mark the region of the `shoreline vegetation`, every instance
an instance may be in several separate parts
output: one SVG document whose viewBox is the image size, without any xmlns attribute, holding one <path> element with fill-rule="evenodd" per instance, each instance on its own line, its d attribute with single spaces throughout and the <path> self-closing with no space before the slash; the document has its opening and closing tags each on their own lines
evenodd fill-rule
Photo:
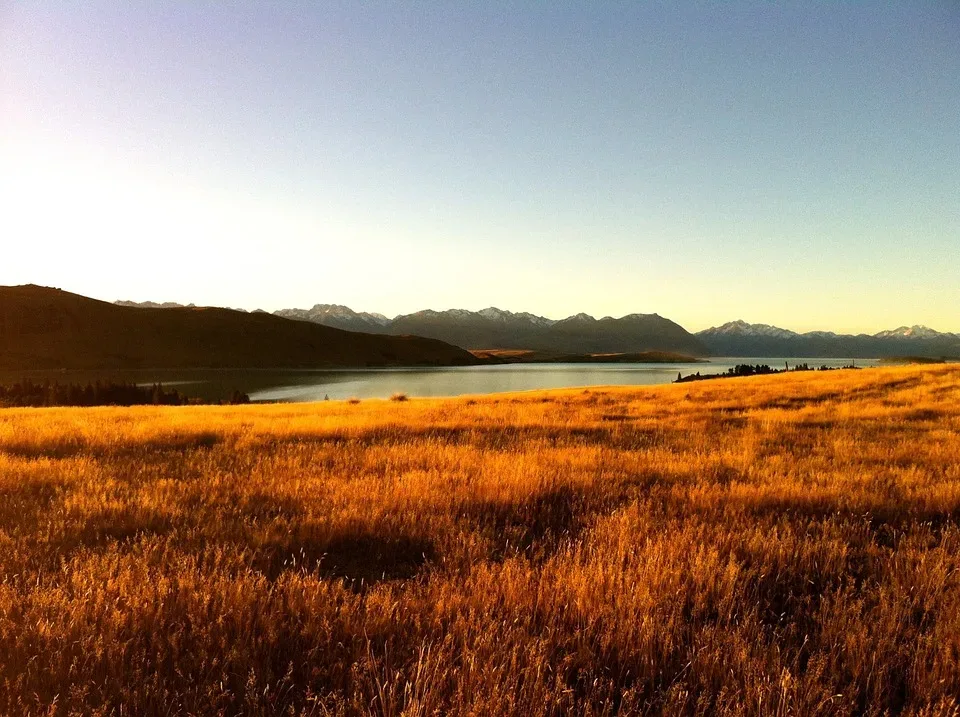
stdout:
<svg viewBox="0 0 960 717">
<path fill-rule="evenodd" d="M 895 356 L 891 357 L 883 357 L 879 359 L 880 365 L 915 365 L 938 364 L 953 363 L 960 362 L 960 357 L 938 357 L 940 358 L 921 356 Z"/>
<path fill-rule="evenodd" d="M 562 390 L 459 398 L 265 405 L 0 410 L 0 714 L 496 714 L 535 717 L 560 714 L 954 714 L 960 686 L 960 365 L 758 375 L 750 381 Z"/>
<path fill-rule="evenodd" d="M 774 368 L 766 364 L 739 364 L 730 368 L 726 372 L 714 374 L 703 374 L 699 372 L 683 376 L 679 372 L 677 379 L 672 383 L 685 383 L 698 381 L 755 376 L 762 376 L 800 372 L 819 371 L 860 370 L 854 363 L 846 366 L 832 367 L 824 365 L 817 367 L 812 367 L 807 363 L 799 363 L 791 367 L 787 363 L 783 369 Z"/>
<path fill-rule="evenodd" d="M 164 406 L 209 405 L 236 405 L 250 403 L 249 395 L 234 389 L 227 397 L 213 401 L 183 394 L 175 388 L 164 388 L 162 383 L 143 384 L 94 381 L 86 383 L 33 382 L 27 378 L 7 386 L 0 384 L 0 408 L 31 407 L 83 407 L 106 406 L 125 407 L 149 405 Z"/>
</svg>

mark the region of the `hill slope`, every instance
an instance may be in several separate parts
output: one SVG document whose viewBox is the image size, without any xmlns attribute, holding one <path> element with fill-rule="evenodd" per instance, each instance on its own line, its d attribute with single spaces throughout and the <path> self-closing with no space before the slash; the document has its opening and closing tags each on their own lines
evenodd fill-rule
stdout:
<svg viewBox="0 0 960 717">
<path fill-rule="evenodd" d="M 138 368 L 302 368 L 419 365 L 465 365 L 479 362 L 475 357 L 463 350 L 435 340 L 411 336 L 383 336 L 355 333 L 302 321 L 295 321 L 264 313 L 247 313 L 228 309 L 185 307 L 163 308 L 137 308 L 106 303 L 56 289 L 30 285 L 0 288 L 0 369 L 17 370 L 52 368 L 91 369 Z"/>
</svg>

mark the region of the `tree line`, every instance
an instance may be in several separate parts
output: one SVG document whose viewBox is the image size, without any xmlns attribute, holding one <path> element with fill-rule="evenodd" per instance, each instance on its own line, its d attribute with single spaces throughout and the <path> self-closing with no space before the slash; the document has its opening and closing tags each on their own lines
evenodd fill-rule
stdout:
<svg viewBox="0 0 960 717">
<path fill-rule="evenodd" d="M 214 403 L 225 404 L 241 404 L 251 402 L 248 395 L 235 389 L 226 400 L 210 401 L 184 395 L 175 389 L 165 389 L 162 384 L 142 385 L 133 383 L 95 382 L 86 384 L 49 382 L 37 383 L 27 379 L 8 386 L 0 385 L 0 407 L 100 406 L 119 406 L 152 405 L 177 406 Z"/>
<path fill-rule="evenodd" d="M 856 369 L 855 365 L 836 367 L 829 367 L 823 364 L 818 368 L 811 367 L 806 363 L 800 363 L 791 368 L 787 365 L 782 369 L 774 368 L 766 364 L 739 364 L 734 367 L 728 368 L 726 372 L 717 374 L 709 374 L 701 375 L 700 372 L 683 376 L 678 371 L 678 376 L 674 383 L 678 383 L 723 378 L 778 374 L 790 372 L 817 371 L 830 371 L 844 369 Z"/>
</svg>

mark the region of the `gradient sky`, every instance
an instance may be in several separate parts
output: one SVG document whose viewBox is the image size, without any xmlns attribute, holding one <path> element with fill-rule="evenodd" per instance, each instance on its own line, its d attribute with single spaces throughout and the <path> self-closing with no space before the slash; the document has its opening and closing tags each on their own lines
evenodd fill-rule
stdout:
<svg viewBox="0 0 960 717">
<path fill-rule="evenodd" d="M 392 315 L 423 309 L 499 307 L 560 318 L 582 310 L 598 316 L 657 311 L 694 331 L 737 318 L 800 330 L 874 331 L 919 322 L 943 331 L 960 331 L 960 3 L 672 3 L 399 3 L 41 2 L 0 0 L 0 284 L 39 283 L 100 298 L 190 302 L 270 310 L 329 302 Z"/>
</svg>

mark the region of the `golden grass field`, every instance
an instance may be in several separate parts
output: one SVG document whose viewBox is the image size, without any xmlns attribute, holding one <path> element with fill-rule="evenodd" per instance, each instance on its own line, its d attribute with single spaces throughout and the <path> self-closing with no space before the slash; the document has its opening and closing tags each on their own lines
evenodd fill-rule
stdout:
<svg viewBox="0 0 960 717">
<path fill-rule="evenodd" d="M 0 714 L 478 714 L 887 714 L 956 714 L 960 693 L 960 365 L 794 374 L 657 387 L 572 390 L 463 399 L 229 407 L 58 409 L 0 410 Z"/>
</svg>

